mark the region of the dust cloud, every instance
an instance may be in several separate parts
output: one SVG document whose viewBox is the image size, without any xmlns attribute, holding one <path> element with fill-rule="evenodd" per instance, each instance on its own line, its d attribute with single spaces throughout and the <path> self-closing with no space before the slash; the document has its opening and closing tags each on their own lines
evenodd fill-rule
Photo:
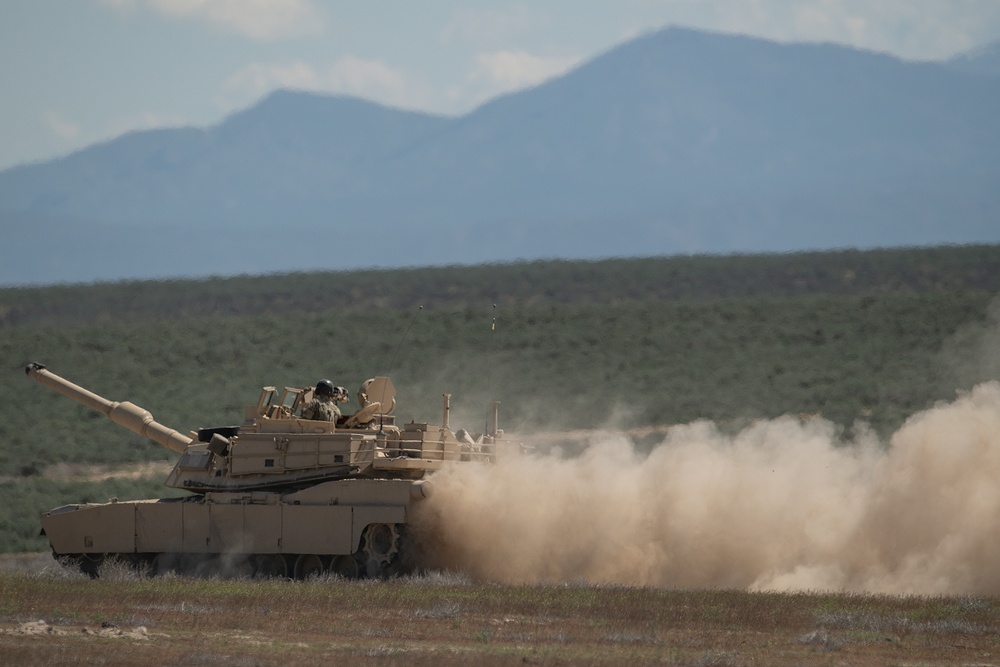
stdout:
<svg viewBox="0 0 1000 667">
<path fill-rule="evenodd" d="M 848 442 L 839 441 L 836 426 L 823 420 L 788 417 L 756 423 L 734 436 L 722 434 L 712 423 L 701 422 L 674 427 L 648 455 L 639 455 L 626 437 L 607 437 L 593 442 L 580 456 L 530 455 L 509 458 L 493 466 L 459 466 L 433 475 L 434 495 L 424 503 L 414 527 L 430 545 L 422 564 L 431 568 L 463 570 L 480 579 L 509 583 L 582 582 L 685 588 L 718 587 L 770 590 L 858 591 L 900 594 L 1000 594 L 1000 383 L 991 382 L 909 419 L 886 445 L 865 432 Z"/>
</svg>

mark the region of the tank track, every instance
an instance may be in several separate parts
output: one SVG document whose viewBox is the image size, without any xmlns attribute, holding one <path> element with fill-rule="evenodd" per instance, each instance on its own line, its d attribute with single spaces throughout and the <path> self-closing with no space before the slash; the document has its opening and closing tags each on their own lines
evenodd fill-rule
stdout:
<svg viewBox="0 0 1000 667">
<path fill-rule="evenodd" d="M 406 527 L 402 524 L 372 524 L 364 530 L 359 548 L 352 554 L 336 555 L 306 554 L 176 554 L 164 553 L 142 554 L 52 554 L 64 566 L 78 569 L 92 578 L 97 578 L 117 567 L 135 571 L 147 576 L 160 576 L 172 573 L 184 576 L 236 578 L 278 578 L 302 580 L 329 575 L 350 579 L 387 579 L 405 574 L 410 570 L 406 562 Z"/>
</svg>

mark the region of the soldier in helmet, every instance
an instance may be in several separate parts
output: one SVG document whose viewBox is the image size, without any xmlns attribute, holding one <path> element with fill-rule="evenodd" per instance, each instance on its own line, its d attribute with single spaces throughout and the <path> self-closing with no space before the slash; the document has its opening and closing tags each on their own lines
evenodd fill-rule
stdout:
<svg viewBox="0 0 1000 667">
<path fill-rule="evenodd" d="M 333 385 L 331 381 L 325 379 L 319 381 L 316 386 L 313 399 L 302 409 L 301 416 L 304 419 L 327 421 L 337 421 L 342 415 L 336 403 L 348 401 L 348 393 L 345 388 Z"/>
</svg>

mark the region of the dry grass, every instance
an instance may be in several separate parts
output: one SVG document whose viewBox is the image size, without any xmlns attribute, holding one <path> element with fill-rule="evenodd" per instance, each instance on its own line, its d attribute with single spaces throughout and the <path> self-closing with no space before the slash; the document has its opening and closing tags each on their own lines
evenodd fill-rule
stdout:
<svg viewBox="0 0 1000 667">
<path fill-rule="evenodd" d="M 96 581 L 53 567 L 41 573 L 0 572 L 0 651 L 4 664 L 33 665 L 101 664 L 106 665 L 307 665 L 323 663 L 368 665 L 649 664 L 690 665 L 773 665 L 1000 664 L 1000 604 L 994 599 L 748 593 L 728 590 L 677 591 L 580 585 L 510 587 L 473 582 L 462 576 L 440 573 L 385 582 L 349 582 L 331 578 L 305 582 L 212 580 L 171 577 L 144 579 L 120 570 L 108 569 Z"/>
</svg>

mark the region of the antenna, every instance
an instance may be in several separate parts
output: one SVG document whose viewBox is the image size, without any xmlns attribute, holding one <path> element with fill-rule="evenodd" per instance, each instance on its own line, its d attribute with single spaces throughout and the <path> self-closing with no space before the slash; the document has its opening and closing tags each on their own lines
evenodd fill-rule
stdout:
<svg viewBox="0 0 1000 667">
<path fill-rule="evenodd" d="M 411 328 L 416 318 L 424 308 L 421 304 L 411 317 L 391 356 L 389 365 L 386 369 L 386 374 L 388 377 L 395 364 L 399 351 Z"/>
<path fill-rule="evenodd" d="M 489 422 L 492 409 L 489 404 L 493 402 L 492 397 L 492 371 L 494 363 L 495 351 L 495 336 L 497 317 L 497 303 L 492 304 L 493 312 L 490 331 L 490 342 L 488 346 L 486 379 L 487 379 L 488 410 L 484 432 L 489 434 L 490 430 Z"/>
<path fill-rule="evenodd" d="M 391 378 L 391 372 L 395 365 L 398 354 L 411 328 L 417 317 L 424 308 L 421 304 L 411 317 L 391 356 L 389 365 L 386 369 L 385 375 Z M 384 409 L 380 409 L 379 412 L 379 433 L 383 434 L 384 418 Z M 386 386 L 383 382 L 382 389 L 382 394 L 379 398 L 379 402 L 382 403 L 384 408 L 384 401 Z"/>
</svg>

